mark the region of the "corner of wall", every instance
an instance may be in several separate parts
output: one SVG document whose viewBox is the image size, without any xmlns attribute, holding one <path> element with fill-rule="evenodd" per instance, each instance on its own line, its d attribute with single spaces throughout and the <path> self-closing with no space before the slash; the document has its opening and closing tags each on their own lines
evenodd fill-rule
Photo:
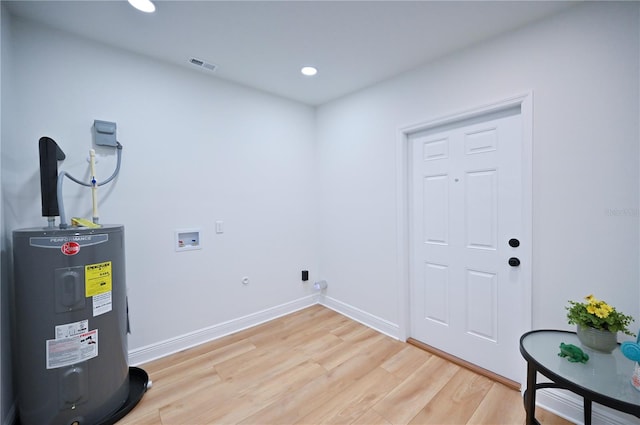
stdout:
<svg viewBox="0 0 640 425">
<path fill-rule="evenodd" d="M 9 425 L 15 422 L 15 410 L 16 406 L 12 383 L 10 345 L 9 292 L 10 269 L 9 265 L 10 257 L 9 253 L 10 245 L 5 218 L 4 186 L 5 180 L 0 172 L 0 287 L 0 406 L 0 424 Z M 5 116 L 8 109 L 1 106 L 8 103 L 7 81 L 9 75 L 7 71 L 9 67 L 10 19 L 4 4 L 0 3 L 0 162 L 2 157 L 2 142 L 5 138 L 7 130 Z M 0 166 L 0 171 L 6 168 Z"/>
<path fill-rule="evenodd" d="M 640 8 L 640 4 L 636 4 L 638 5 L 637 10 L 637 18 L 638 26 L 637 24 L 638 32 L 638 61 L 640 62 Z M 638 89 L 638 99 L 640 99 L 640 72 L 638 72 L 638 82 L 639 80 Z M 638 125 L 638 131 L 637 140 L 640 145 L 640 125 Z M 638 111 L 638 118 L 637 123 L 640 123 L 640 105 Z M 638 267 L 640 271 L 640 255 L 638 260 Z M 640 232 L 639 230 L 638 240 L 640 244 Z M 640 64 L 638 62 L 638 68 L 640 71 Z M 639 156 L 638 161 L 640 165 L 640 158 Z M 640 298 L 637 303 L 640 305 Z M 640 214 L 637 219 L 640 220 Z"/>
</svg>

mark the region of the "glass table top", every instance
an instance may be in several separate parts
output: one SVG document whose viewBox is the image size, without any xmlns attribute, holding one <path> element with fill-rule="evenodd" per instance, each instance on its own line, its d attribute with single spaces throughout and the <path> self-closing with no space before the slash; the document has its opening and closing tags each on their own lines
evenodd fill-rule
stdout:
<svg viewBox="0 0 640 425">
<path fill-rule="evenodd" d="M 526 334 L 521 340 L 521 347 L 532 360 L 545 369 L 576 386 L 612 399 L 640 406 L 640 392 L 631 385 L 631 377 L 634 371 L 635 362 L 626 358 L 620 350 L 619 346 L 610 354 L 599 352 L 582 346 L 575 333 L 549 330 L 550 331 L 536 331 Z M 558 355 L 561 342 L 578 346 L 590 357 L 586 363 L 573 363 Z"/>
</svg>

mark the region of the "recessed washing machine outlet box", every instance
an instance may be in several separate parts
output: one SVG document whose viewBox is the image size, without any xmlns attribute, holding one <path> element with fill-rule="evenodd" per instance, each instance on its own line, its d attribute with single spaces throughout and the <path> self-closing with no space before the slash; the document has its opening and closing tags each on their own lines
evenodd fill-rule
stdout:
<svg viewBox="0 0 640 425">
<path fill-rule="evenodd" d="M 201 229 L 180 229 L 175 231 L 175 250 L 178 251 L 197 250 L 202 249 Z"/>
</svg>

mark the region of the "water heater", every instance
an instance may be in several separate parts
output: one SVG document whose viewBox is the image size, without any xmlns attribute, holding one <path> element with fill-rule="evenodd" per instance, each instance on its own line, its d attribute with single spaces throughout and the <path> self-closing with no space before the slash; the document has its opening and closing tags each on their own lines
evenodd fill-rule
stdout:
<svg viewBox="0 0 640 425">
<path fill-rule="evenodd" d="M 130 393 L 127 340 L 127 306 L 125 274 L 124 227 L 119 225 L 103 225 L 98 228 L 39 228 L 15 230 L 13 234 L 14 276 L 15 374 L 18 396 L 18 414 L 22 425 L 58 424 L 63 425 L 90 425 L 104 423 L 123 407 Z"/>
</svg>

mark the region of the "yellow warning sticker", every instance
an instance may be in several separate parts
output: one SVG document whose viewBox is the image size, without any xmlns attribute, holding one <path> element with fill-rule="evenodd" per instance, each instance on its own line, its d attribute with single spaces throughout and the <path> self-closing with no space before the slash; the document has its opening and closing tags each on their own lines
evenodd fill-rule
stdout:
<svg viewBox="0 0 640 425">
<path fill-rule="evenodd" d="M 85 289 L 86 297 L 91 297 L 112 291 L 112 265 L 111 261 L 101 263 L 85 265 Z"/>
</svg>

